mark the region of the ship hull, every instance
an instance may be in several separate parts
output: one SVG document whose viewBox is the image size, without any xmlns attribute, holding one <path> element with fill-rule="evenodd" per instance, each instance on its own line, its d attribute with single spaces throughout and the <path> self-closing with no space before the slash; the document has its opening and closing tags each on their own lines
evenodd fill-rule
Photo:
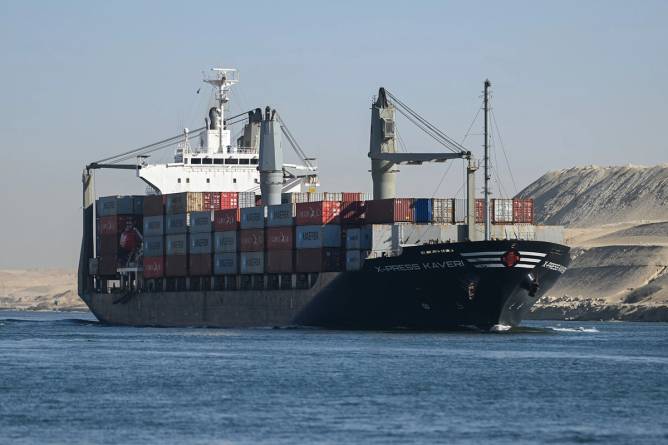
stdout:
<svg viewBox="0 0 668 445">
<path fill-rule="evenodd" d="M 391 329 L 446 330 L 468 327 L 488 329 L 495 325 L 518 325 L 538 298 L 547 292 L 565 270 L 569 261 L 569 247 L 547 242 L 505 240 L 422 245 L 404 248 L 401 255 L 366 260 L 361 271 L 318 273 L 309 289 L 216 290 L 137 292 L 131 294 L 82 292 L 82 298 L 101 322 L 121 325 L 175 327 L 267 327 L 308 326 L 341 329 Z M 506 264 L 503 257 L 508 251 L 517 254 L 516 264 Z"/>
</svg>

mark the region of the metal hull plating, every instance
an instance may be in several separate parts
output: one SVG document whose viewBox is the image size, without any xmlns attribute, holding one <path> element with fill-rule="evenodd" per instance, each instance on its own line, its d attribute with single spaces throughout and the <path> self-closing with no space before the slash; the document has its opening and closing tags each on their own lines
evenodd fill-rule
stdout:
<svg viewBox="0 0 668 445">
<path fill-rule="evenodd" d="M 517 326 L 536 300 L 553 285 L 568 265 L 570 248 L 549 242 L 507 240 L 435 244 L 404 248 L 401 255 L 366 260 L 361 271 L 320 273 L 310 289 L 269 290 L 224 290 L 169 292 L 140 292 L 124 298 L 121 294 L 110 293 L 80 292 L 82 297 L 99 320 L 111 324 L 172 327 L 177 326 L 239 327 L 309 326 L 344 329 L 404 329 L 444 330 L 470 326 L 486 329 L 498 324 Z M 508 251 L 518 252 L 518 262 L 508 268 L 501 258 Z"/>
</svg>

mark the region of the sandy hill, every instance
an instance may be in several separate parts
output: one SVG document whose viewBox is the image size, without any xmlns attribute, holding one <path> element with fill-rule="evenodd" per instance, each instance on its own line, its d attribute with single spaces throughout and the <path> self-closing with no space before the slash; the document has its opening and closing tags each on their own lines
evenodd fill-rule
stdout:
<svg viewBox="0 0 668 445">
<path fill-rule="evenodd" d="M 87 310 L 86 306 L 76 293 L 76 272 L 53 269 L 12 269 L 10 270 L 0 270 L 0 309 L 47 310 Z"/>
<path fill-rule="evenodd" d="M 668 163 L 650 167 L 641 166 L 603 167 L 594 166 L 578 167 L 546 173 L 519 193 L 519 197 L 530 197 L 535 200 L 536 218 L 538 223 L 564 225 L 574 227 L 589 227 L 609 223 L 668 220 Z"/>
</svg>

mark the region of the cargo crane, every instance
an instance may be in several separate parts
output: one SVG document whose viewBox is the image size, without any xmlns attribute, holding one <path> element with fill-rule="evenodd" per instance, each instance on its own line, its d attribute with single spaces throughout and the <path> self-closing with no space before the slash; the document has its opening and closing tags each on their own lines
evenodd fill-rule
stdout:
<svg viewBox="0 0 668 445">
<path fill-rule="evenodd" d="M 420 165 L 426 162 L 444 162 L 454 159 L 463 159 L 467 161 L 467 177 L 466 184 L 467 206 L 466 218 L 468 241 L 476 241 L 475 220 L 475 173 L 477 165 L 471 151 L 462 146 L 426 120 L 382 86 L 372 106 L 371 128 L 369 158 L 370 156 L 374 199 L 387 199 L 396 197 L 396 175 L 398 171 L 394 165 Z M 398 153 L 396 149 L 396 128 L 395 111 L 399 111 L 406 118 L 431 137 L 438 143 L 448 149 L 449 153 Z M 488 228 L 484 239 L 489 240 Z M 484 187 L 487 188 L 487 180 Z"/>
</svg>

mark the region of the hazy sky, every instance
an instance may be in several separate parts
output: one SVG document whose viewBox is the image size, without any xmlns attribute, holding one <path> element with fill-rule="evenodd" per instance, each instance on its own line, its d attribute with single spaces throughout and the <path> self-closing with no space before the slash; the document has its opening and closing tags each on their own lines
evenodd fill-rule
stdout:
<svg viewBox="0 0 668 445">
<path fill-rule="evenodd" d="M 308 1 L 300 2 L 140 2 L 55 2 L 3 1 L 0 5 L 0 134 L 2 138 L 0 209 L 0 267 L 76 267 L 80 242 L 81 169 L 88 162 L 177 134 L 185 127 L 201 127 L 209 89 L 198 95 L 203 70 L 216 65 L 239 68 L 242 82 L 233 94 L 232 112 L 270 104 L 278 109 L 306 151 L 320 160 L 322 190 L 370 190 L 368 150 L 370 99 L 382 84 L 455 139 L 461 140 L 480 106 L 482 83 L 487 76 L 493 83 L 493 107 L 518 190 L 549 170 L 588 164 L 654 164 L 668 161 L 668 147 L 664 133 L 668 112 L 668 1 L 444 2 Z M 399 195 L 433 196 L 446 165 L 402 168 L 399 178 Z M 103 173 L 98 190 L 102 195 L 144 189 L 131 174 Z M 495 186 L 512 195 L 514 190 L 497 136 Z M 409 149 L 421 152 L 438 149 L 401 121 L 398 127 Z M 437 195 L 453 195 L 461 186 L 461 162 L 456 160 Z M 465 144 L 480 155 L 482 141 L 479 119 Z"/>
</svg>

